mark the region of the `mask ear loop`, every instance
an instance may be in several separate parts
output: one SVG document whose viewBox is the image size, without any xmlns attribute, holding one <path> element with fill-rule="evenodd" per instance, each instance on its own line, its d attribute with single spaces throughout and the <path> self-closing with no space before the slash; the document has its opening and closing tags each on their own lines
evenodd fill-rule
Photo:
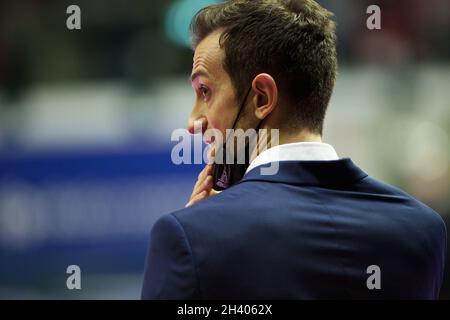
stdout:
<svg viewBox="0 0 450 320">
<path fill-rule="evenodd" d="M 243 101 L 241 105 L 238 113 L 234 121 L 232 126 L 232 130 L 234 130 L 237 123 L 243 110 L 245 106 L 245 103 L 252 88 L 251 86 L 247 91 L 247 92 Z M 230 137 L 234 135 L 231 134 L 227 136 L 226 135 L 226 139 L 224 144 L 222 145 L 225 146 L 226 146 L 229 141 Z"/>
<path fill-rule="evenodd" d="M 232 130 L 234 130 L 237 123 L 243 110 L 244 110 L 245 104 L 249 95 L 250 92 L 252 88 L 251 86 L 247 91 L 247 92 L 243 101 L 240 107 L 240 109 L 236 117 L 232 127 Z M 227 143 L 230 137 L 227 137 L 226 142 Z"/>
<path fill-rule="evenodd" d="M 241 105 L 238 113 L 234 121 L 232 128 L 232 130 L 234 130 L 244 108 L 248 97 L 252 87 L 250 87 L 247 92 L 243 101 Z M 227 165 L 222 165 L 222 168 L 223 167 L 221 171 L 217 173 L 216 170 L 219 167 L 215 167 L 216 163 L 214 163 L 213 170 L 213 177 L 217 176 L 216 175 L 217 174 L 221 176 L 223 176 L 224 172 L 226 172 L 228 167 Z M 218 175 L 215 182 L 214 181 L 213 187 L 218 190 L 222 190 L 227 189 L 228 185 L 224 187 L 224 186 L 219 185 L 217 181 L 221 181 Z M 234 134 L 230 134 L 230 135 L 226 137 L 226 141 L 225 142 L 220 150 L 226 149 L 226 146 L 230 138 Z"/>
<path fill-rule="evenodd" d="M 255 146 L 256 150 L 256 156 L 260 155 L 259 154 L 259 147 L 260 149 L 259 142 L 259 132 L 262 122 L 263 124 L 264 119 L 262 119 L 258 124 L 255 130 L 256 138 L 256 142 Z M 250 158 L 250 153 L 249 156 Z"/>
<path fill-rule="evenodd" d="M 243 110 L 244 110 L 246 101 L 247 101 L 249 95 L 252 88 L 251 86 L 250 86 L 240 107 L 239 111 L 236 117 L 232 127 L 232 130 L 234 130 L 237 123 Z M 258 124 L 255 131 L 256 131 L 256 135 L 258 138 L 259 134 L 259 130 L 263 120 L 261 120 Z M 232 135 L 231 135 L 226 138 L 225 145 L 229 142 L 228 141 Z"/>
</svg>

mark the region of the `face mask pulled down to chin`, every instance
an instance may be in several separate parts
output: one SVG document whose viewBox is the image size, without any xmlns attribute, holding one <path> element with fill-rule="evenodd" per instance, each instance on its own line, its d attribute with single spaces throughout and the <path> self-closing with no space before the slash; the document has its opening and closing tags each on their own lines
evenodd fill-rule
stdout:
<svg viewBox="0 0 450 320">
<path fill-rule="evenodd" d="M 257 133 L 252 137 L 245 137 L 245 142 L 244 146 L 240 146 L 239 143 L 235 144 L 236 137 L 233 133 L 226 137 L 225 143 L 224 143 L 216 149 L 215 156 L 215 160 L 212 165 L 213 189 L 217 191 L 222 191 L 230 187 L 240 181 L 243 177 L 250 163 L 250 152 L 252 151 L 250 146 L 255 144 L 249 142 L 251 141 L 256 141 L 250 139 L 257 139 Z M 252 88 L 249 88 L 233 124 L 232 128 L 233 132 L 245 106 L 245 103 Z M 239 155 L 244 156 L 245 161 L 239 161 Z M 233 155 L 231 162 L 228 155 L 231 151 Z M 256 128 L 256 132 L 258 132 L 261 122 L 260 122 Z M 231 145 L 228 143 L 231 139 Z M 218 158 L 221 161 L 217 161 Z"/>
<path fill-rule="evenodd" d="M 250 163 L 250 144 L 247 140 L 245 144 L 244 150 L 235 150 L 238 152 L 244 152 L 245 158 L 245 163 L 237 163 L 237 157 L 234 157 L 232 163 L 227 163 L 226 157 L 227 153 L 227 143 L 225 143 L 217 150 L 215 155 L 216 159 L 223 159 L 222 163 L 217 163 L 215 160 L 212 166 L 213 189 L 217 191 L 222 191 L 226 189 L 240 181 L 243 177 Z"/>
</svg>

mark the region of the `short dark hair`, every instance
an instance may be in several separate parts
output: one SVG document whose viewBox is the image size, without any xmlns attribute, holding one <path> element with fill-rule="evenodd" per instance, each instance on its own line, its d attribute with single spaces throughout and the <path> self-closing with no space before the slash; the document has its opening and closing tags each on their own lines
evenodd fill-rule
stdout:
<svg viewBox="0 0 450 320">
<path fill-rule="evenodd" d="M 280 98 L 286 98 L 295 109 L 289 118 L 293 120 L 288 126 L 296 128 L 307 128 L 313 132 L 322 134 L 325 113 L 334 87 L 337 69 L 335 24 L 332 19 L 333 14 L 312 0 L 231 0 L 203 8 L 196 14 L 191 23 L 192 43 L 194 49 L 200 41 L 216 30 L 223 29 L 220 40 L 225 53 L 224 68 L 231 77 L 237 98 L 242 99 L 251 82 L 256 75 L 263 72 L 269 73 L 276 81 L 280 91 Z"/>
</svg>

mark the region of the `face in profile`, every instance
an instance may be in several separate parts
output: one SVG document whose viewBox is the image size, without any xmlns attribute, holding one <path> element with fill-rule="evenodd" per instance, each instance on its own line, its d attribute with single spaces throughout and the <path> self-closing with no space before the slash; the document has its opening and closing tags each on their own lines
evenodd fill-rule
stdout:
<svg viewBox="0 0 450 320">
<path fill-rule="evenodd" d="M 191 79 L 193 88 L 195 93 L 195 101 L 189 118 L 188 129 L 191 133 L 194 133 L 194 121 L 202 121 L 202 126 L 203 132 L 208 129 L 217 129 L 225 138 L 226 129 L 230 129 L 235 119 L 238 109 L 237 101 L 232 82 L 230 77 L 223 67 L 224 51 L 219 44 L 219 40 L 221 32 L 217 31 L 212 33 L 206 37 L 199 43 L 195 49 Z M 212 143 L 214 139 L 210 137 L 204 142 Z"/>
</svg>

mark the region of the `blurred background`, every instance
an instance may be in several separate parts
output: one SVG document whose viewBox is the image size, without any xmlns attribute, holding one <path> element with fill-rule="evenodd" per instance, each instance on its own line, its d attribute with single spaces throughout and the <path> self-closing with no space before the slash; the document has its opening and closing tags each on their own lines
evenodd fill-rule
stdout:
<svg viewBox="0 0 450 320">
<path fill-rule="evenodd" d="M 2 0 L 0 4 L 0 298 L 37 299 L 139 299 L 149 233 L 153 222 L 162 214 L 182 208 L 186 202 L 201 165 L 173 165 L 170 159 L 171 148 L 176 144 L 170 140 L 172 130 L 185 127 L 194 96 L 188 80 L 192 63 L 188 29 L 190 19 L 198 9 L 216 1 L 206 0 L 92 0 L 88 1 Z M 324 136 L 325 141 L 334 145 L 340 157 L 350 157 L 370 175 L 402 188 L 440 213 L 447 223 L 450 218 L 450 2 L 446 0 L 400 0 L 392 1 L 340 0 L 320 0 L 321 4 L 336 14 L 340 71 L 328 113 Z M 66 289 L 66 267 L 73 264 L 80 265 L 82 290 Z M 381 30 L 368 30 L 366 8 L 373 3 L 381 7 Z M 75 4 L 81 8 L 81 30 L 67 30 L 67 6 Z M 447 271 L 441 298 L 450 298 L 450 279 Z"/>
</svg>

